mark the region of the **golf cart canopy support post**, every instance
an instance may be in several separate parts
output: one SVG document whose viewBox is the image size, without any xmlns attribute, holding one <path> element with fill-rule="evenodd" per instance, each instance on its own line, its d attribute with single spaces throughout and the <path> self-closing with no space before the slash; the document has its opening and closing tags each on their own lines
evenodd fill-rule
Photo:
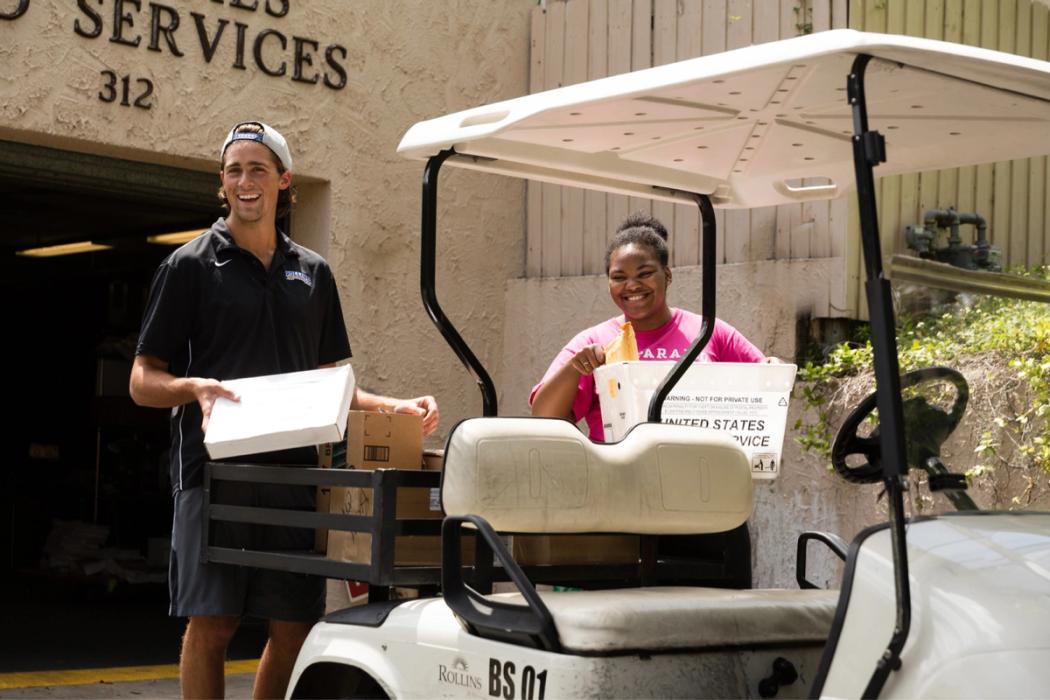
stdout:
<svg viewBox="0 0 1050 700">
<path fill-rule="evenodd" d="M 891 671 L 901 667 L 900 654 L 909 633 L 911 612 L 903 496 L 907 481 L 902 404 L 893 307 L 890 284 L 883 274 L 873 168 L 886 160 L 885 142 L 880 132 L 869 130 L 864 84 L 865 72 L 872 56 L 860 54 L 855 58 L 847 83 L 847 96 L 852 109 L 854 132 L 852 140 L 863 252 L 867 277 L 865 286 L 870 312 L 871 332 L 879 414 L 881 459 L 888 502 L 894 564 L 896 601 L 896 621 L 893 635 L 862 695 L 866 698 L 877 697 Z"/>
<path fill-rule="evenodd" d="M 496 416 L 498 412 L 497 396 L 493 382 L 484 367 L 443 312 L 437 299 L 436 288 L 436 248 L 438 175 L 441 166 L 455 151 L 447 149 L 428 159 L 424 172 L 423 185 L 421 235 L 421 273 L 420 280 L 423 303 L 429 316 L 463 364 L 475 379 L 482 394 L 484 417 Z"/>
<path fill-rule="evenodd" d="M 455 153 L 453 149 L 446 149 L 428 159 L 423 175 L 421 267 L 421 295 L 428 314 L 468 371 L 473 375 L 482 394 L 484 416 L 489 417 L 498 415 L 497 398 L 493 382 L 482 364 L 441 309 L 436 292 L 436 246 L 438 175 L 442 164 Z M 708 196 L 675 192 L 671 195 L 678 199 L 690 198 L 699 208 L 702 253 L 702 325 L 701 332 L 657 389 L 650 402 L 648 416 L 649 422 L 660 422 L 663 402 L 678 381 L 707 344 L 713 332 L 715 315 L 716 249 L 716 222 L 714 209 Z"/>
<path fill-rule="evenodd" d="M 693 195 L 699 211 L 700 222 L 702 259 L 701 296 L 701 308 L 702 324 L 700 332 L 683 357 L 679 359 L 668 375 L 663 379 L 650 400 L 647 417 L 648 422 L 661 423 L 662 407 L 665 399 L 679 380 L 707 345 L 713 333 L 715 313 L 716 267 L 715 261 L 716 251 L 716 220 L 713 206 L 708 195 Z"/>
</svg>

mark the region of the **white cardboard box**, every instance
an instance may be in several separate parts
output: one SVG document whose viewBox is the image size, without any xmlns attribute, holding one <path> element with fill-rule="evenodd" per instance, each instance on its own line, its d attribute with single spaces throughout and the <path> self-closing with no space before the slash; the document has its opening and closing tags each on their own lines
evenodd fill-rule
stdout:
<svg viewBox="0 0 1050 700">
<path fill-rule="evenodd" d="M 661 422 L 690 425 L 726 432 L 740 443 L 751 460 L 753 478 L 772 479 L 778 475 L 789 402 L 797 367 L 793 364 L 732 363 L 695 363 L 686 372 L 664 401 Z M 668 361 L 635 361 L 615 363 L 598 368 L 594 373 L 603 420 L 606 442 L 620 441 L 631 427 L 646 420 L 650 398 L 675 363 Z"/>
<path fill-rule="evenodd" d="M 344 435 L 355 383 L 352 367 L 347 364 L 338 367 L 225 381 L 225 385 L 241 396 L 239 402 L 221 398 L 215 402 L 204 441 L 212 460 L 248 454 L 316 445 L 321 443 L 342 441 Z"/>
</svg>

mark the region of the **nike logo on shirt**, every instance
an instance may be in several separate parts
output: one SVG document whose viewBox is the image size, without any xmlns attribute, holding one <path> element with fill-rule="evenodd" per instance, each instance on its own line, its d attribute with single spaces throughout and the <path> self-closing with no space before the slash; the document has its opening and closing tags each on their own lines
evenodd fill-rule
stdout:
<svg viewBox="0 0 1050 700">
<path fill-rule="evenodd" d="M 221 267 L 229 263 L 231 260 L 230 261 L 229 259 L 222 262 L 216 261 L 214 263 L 216 267 Z"/>
</svg>

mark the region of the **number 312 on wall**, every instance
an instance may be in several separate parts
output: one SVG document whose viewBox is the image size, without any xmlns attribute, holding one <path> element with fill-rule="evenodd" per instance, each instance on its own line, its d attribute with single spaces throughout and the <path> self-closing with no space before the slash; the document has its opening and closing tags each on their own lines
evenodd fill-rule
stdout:
<svg viewBox="0 0 1050 700">
<path fill-rule="evenodd" d="M 144 109 L 151 109 L 154 86 L 151 80 L 144 78 L 133 79 L 129 76 L 120 76 L 112 70 L 104 70 L 99 73 L 105 81 L 97 96 L 102 102 L 111 103 L 116 102 L 119 96 L 121 106 L 132 106 Z M 132 102 L 132 85 L 133 81 L 136 87 L 140 88 L 139 93 Z"/>
</svg>

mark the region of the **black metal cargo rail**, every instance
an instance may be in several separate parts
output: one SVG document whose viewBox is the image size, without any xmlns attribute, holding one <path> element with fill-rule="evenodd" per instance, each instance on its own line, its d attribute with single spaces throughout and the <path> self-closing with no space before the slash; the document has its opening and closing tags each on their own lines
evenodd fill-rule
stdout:
<svg viewBox="0 0 1050 700">
<path fill-rule="evenodd" d="M 283 465 L 207 462 L 204 471 L 204 504 L 202 561 L 294 572 L 370 583 L 370 600 L 383 600 L 392 586 L 437 590 L 441 582 L 441 565 L 396 565 L 395 546 L 397 536 L 441 536 L 442 519 L 396 519 L 398 488 L 440 488 L 441 472 L 391 469 L 361 470 Z M 751 583 L 749 535 L 745 526 L 729 533 L 705 556 L 657 553 L 657 537 L 642 537 L 637 564 L 592 564 L 528 565 L 521 568 L 532 582 L 603 588 L 694 581 L 703 581 L 705 585 L 747 588 Z M 371 535 L 369 564 L 328 559 L 324 554 L 304 551 L 266 551 L 210 545 L 209 532 L 213 521 L 235 522 L 259 525 L 358 532 Z M 213 483 L 218 481 L 356 488 L 372 491 L 372 512 L 369 516 L 213 503 Z M 475 541 L 475 556 L 464 560 L 462 576 L 479 592 L 491 592 L 492 582 L 509 580 L 508 574 L 494 562 L 493 553 L 481 538 L 466 530 L 464 536 Z"/>
<path fill-rule="evenodd" d="M 205 503 L 203 535 L 206 545 L 203 549 L 205 561 L 311 574 L 329 578 L 364 581 L 374 585 L 414 587 L 440 584 L 440 566 L 395 566 L 393 543 L 396 536 L 419 535 L 440 536 L 441 521 L 437 519 L 396 520 L 397 488 L 437 488 L 440 484 L 440 472 L 409 470 L 359 470 L 209 462 L 205 465 L 204 484 Z M 208 535 L 211 521 L 222 521 L 313 529 L 324 529 L 367 533 L 372 536 L 370 564 L 330 560 L 321 553 L 258 551 L 209 545 Z M 212 502 L 212 481 L 219 481 L 357 488 L 372 490 L 373 506 L 371 515 L 354 515 L 232 505 Z"/>
</svg>

